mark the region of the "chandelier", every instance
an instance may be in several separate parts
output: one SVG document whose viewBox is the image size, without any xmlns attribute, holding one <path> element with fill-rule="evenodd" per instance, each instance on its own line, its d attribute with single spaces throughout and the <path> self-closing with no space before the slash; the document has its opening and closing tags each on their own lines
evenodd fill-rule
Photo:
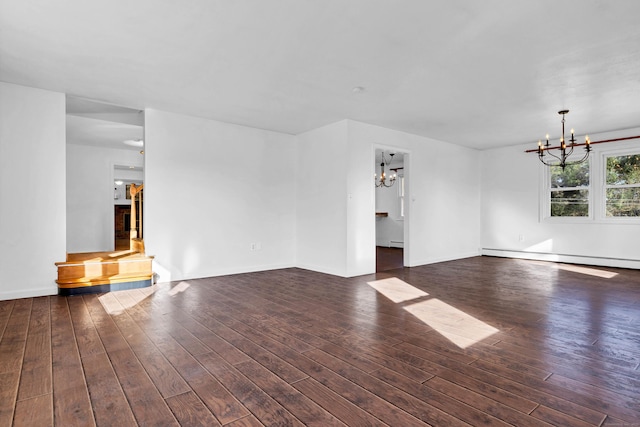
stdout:
<svg viewBox="0 0 640 427">
<path fill-rule="evenodd" d="M 396 179 L 396 175 L 395 173 L 388 177 L 385 173 L 385 165 L 388 166 L 390 165 L 393 159 L 394 153 L 389 153 L 390 159 L 386 161 L 383 150 L 381 155 L 380 172 L 380 177 L 378 178 L 377 174 L 374 174 L 374 182 L 376 187 L 391 187 L 395 183 Z"/>
<path fill-rule="evenodd" d="M 559 166 L 564 170 L 567 165 L 578 164 L 587 160 L 591 149 L 589 137 L 585 136 L 585 144 L 576 144 L 576 141 L 574 137 L 574 129 L 571 129 L 571 134 L 570 143 L 568 146 L 565 139 L 565 115 L 569 113 L 569 110 L 562 110 L 557 113 L 562 115 L 562 135 L 559 146 L 550 147 L 549 140 L 549 134 L 546 135 L 546 144 L 542 144 L 542 142 L 538 140 L 538 148 L 537 150 L 540 161 L 547 166 Z M 583 157 L 578 160 L 567 161 L 572 154 L 575 149 L 573 148 L 584 145 L 585 151 Z M 559 155 L 554 154 L 553 150 L 560 150 Z M 550 157 L 544 157 L 547 153 Z"/>
</svg>

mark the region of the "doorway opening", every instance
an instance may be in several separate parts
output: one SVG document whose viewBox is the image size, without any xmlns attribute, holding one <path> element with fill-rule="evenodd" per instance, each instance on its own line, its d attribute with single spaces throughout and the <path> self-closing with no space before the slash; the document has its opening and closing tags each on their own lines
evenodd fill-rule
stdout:
<svg viewBox="0 0 640 427">
<path fill-rule="evenodd" d="M 377 182 L 375 192 L 376 238 L 376 272 L 387 271 L 404 267 L 405 227 L 406 210 L 405 205 L 406 184 L 405 165 L 405 153 L 380 149 L 375 150 L 375 168 L 377 176 Z M 384 164 L 385 176 L 385 183 L 380 185 L 381 170 Z"/>
<path fill-rule="evenodd" d="M 130 249 L 132 203 L 130 192 L 130 187 L 133 183 L 137 188 L 144 184 L 144 171 L 142 167 L 135 167 L 123 165 L 114 165 L 114 169 L 113 173 L 114 179 L 114 247 L 116 251 Z M 143 230 L 141 222 L 142 218 L 144 201 L 144 190 L 140 190 L 137 200 L 137 211 L 135 219 L 135 227 L 139 238 L 143 238 L 142 232 Z"/>
<path fill-rule="evenodd" d="M 144 111 L 71 96 L 67 96 L 66 102 L 67 168 L 67 253 L 106 252 L 115 250 L 116 243 L 114 223 L 117 218 L 114 213 L 118 205 L 131 204 L 126 195 L 126 186 L 129 182 L 142 183 L 144 176 Z"/>
<path fill-rule="evenodd" d="M 153 257 L 146 256 L 142 236 L 142 183 L 144 179 L 144 111 L 99 102 L 67 95 L 66 104 L 66 177 L 67 255 L 65 261 L 55 262 L 59 272 L 57 281 L 60 295 L 73 295 L 152 286 L 153 276 Z M 130 237 L 126 240 L 121 238 L 127 230 Z"/>
</svg>

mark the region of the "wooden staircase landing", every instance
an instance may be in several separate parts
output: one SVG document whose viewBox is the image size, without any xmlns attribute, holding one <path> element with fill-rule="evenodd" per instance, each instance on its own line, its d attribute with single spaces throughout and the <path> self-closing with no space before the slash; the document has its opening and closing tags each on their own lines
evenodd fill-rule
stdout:
<svg viewBox="0 0 640 427">
<path fill-rule="evenodd" d="M 73 253 L 67 254 L 67 261 L 55 263 L 58 268 L 58 277 L 57 282 L 60 295 L 70 295 L 105 292 L 109 291 L 145 287 L 153 284 L 153 275 L 152 266 L 153 256 L 147 256 L 142 253 L 131 250 L 107 252 Z"/>
</svg>

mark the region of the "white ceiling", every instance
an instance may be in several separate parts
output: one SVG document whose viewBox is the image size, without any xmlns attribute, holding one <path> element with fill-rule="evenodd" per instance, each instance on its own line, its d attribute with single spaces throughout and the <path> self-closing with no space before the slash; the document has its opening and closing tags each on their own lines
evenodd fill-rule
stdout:
<svg viewBox="0 0 640 427">
<path fill-rule="evenodd" d="M 127 149 L 139 151 L 143 148 L 137 147 L 125 144 L 123 141 L 143 139 L 143 127 L 126 124 L 117 122 L 72 115 L 68 114 L 66 118 L 66 133 L 67 143 L 94 146 L 100 146 L 110 148 Z"/>
<path fill-rule="evenodd" d="M 0 0 L 0 81 L 48 89 L 138 109 L 153 108 L 295 134 L 348 118 L 480 149 L 531 142 L 532 146 L 547 132 L 556 138 L 560 132 L 559 109 L 571 109 L 566 122 L 578 135 L 640 126 L 640 0 L 430 0 L 192 0 L 186 3 L 172 0 L 64 0 Z M 361 93 L 353 93 L 353 87 L 364 87 Z"/>
<path fill-rule="evenodd" d="M 67 97 L 66 104 L 66 143 L 141 151 L 142 147 L 129 145 L 124 141 L 139 140 L 144 140 L 144 115 L 143 111 L 116 106 L 73 97 Z"/>
</svg>

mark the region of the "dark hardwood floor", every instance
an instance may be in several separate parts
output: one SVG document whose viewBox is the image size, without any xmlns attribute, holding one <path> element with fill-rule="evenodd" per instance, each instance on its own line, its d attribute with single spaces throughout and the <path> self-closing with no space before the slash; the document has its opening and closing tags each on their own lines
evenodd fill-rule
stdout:
<svg viewBox="0 0 640 427">
<path fill-rule="evenodd" d="M 640 270 L 587 267 L 488 257 L 479 257 L 347 279 L 296 269 L 289 269 L 186 281 L 100 295 L 31 298 L 0 302 L 0 426 L 173 426 L 347 425 L 434 426 L 636 426 L 640 425 Z"/>
<path fill-rule="evenodd" d="M 404 254 L 403 248 L 399 248 L 376 246 L 376 272 L 380 272 L 401 268 L 404 266 L 403 252 Z"/>
</svg>

